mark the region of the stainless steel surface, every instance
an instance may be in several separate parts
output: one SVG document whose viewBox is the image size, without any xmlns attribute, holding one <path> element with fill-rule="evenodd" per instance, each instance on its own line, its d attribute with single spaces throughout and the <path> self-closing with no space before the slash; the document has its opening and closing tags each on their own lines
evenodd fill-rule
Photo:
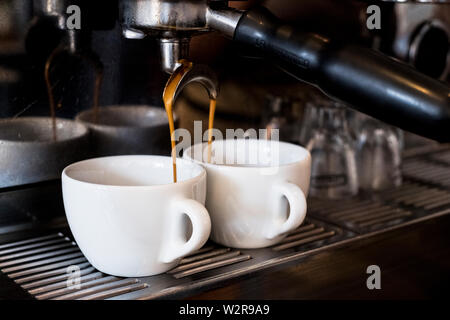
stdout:
<svg viewBox="0 0 450 320">
<path fill-rule="evenodd" d="M 317 233 L 320 233 L 320 234 L 313 236 L 309 236 L 311 237 L 305 236 L 299 237 L 289 236 L 287 241 L 273 247 L 273 250 L 278 251 L 280 251 L 300 246 L 301 245 L 321 240 L 332 237 L 332 236 L 336 235 L 336 232 L 334 231 L 325 232 L 321 233 L 321 232 L 325 230 L 322 228 L 318 228 Z M 303 239 L 293 241 L 293 238 L 298 239 L 296 238 L 301 238 Z"/>
<path fill-rule="evenodd" d="M 364 233 L 379 228 L 383 228 L 391 222 L 397 223 L 403 219 L 412 215 L 412 212 L 393 206 L 388 205 L 380 201 L 372 200 L 364 201 L 366 200 L 353 199 L 355 200 L 343 201 L 339 203 L 335 203 L 332 201 L 324 201 L 328 203 L 319 208 L 313 209 L 311 214 L 314 214 L 326 220 L 341 224 L 347 228 L 359 233 Z M 314 208 L 315 203 L 313 199 L 310 205 Z"/>
<path fill-rule="evenodd" d="M 189 46 L 190 38 L 164 38 L 159 41 L 160 46 L 161 62 L 162 70 L 170 74 L 174 72 L 181 64 L 178 62 L 182 59 L 187 59 L 189 55 Z"/>
<path fill-rule="evenodd" d="M 60 240 L 63 235 L 62 233 L 56 233 L 58 234 L 53 234 L 45 236 L 33 238 L 21 241 L 18 241 L 10 243 L 0 245 L 0 250 L 2 250 L 0 254 L 4 254 L 3 250 L 8 248 L 15 247 L 14 250 L 19 251 L 23 248 L 22 245 L 34 244 L 35 245 L 41 246 L 46 243 L 41 241 L 43 241 L 51 239 L 55 239 Z M 27 245 L 25 248 L 29 248 Z"/>
<path fill-rule="evenodd" d="M 46 252 L 41 254 L 37 254 L 34 251 L 28 252 L 25 254 L 29 255 L 28 257 L 19 259 L 15 259 L 5 262 L 0 263 L 0 267 L 3 271 L 3 268 L 26 263 L 46 258 L 50 258 L 55 256 L 59 256 L 63 254 L 69 254 L 67 253 L 77 252 L 77 248 L 73 246 L 73 243 L 70 248 L 66 249 L 57 250 L 53 250 L 55 246 L 50 246 L 47 248 L 45 248 Z M 10 259 L 14 257 L 5 256 L 4 258 L 9 260 Z M 8 268 L 4 269 L 8 271 Z"/>
<path fill-rule="evenodd" d="M 162 37 L 173 36 L 174 34 L 199 32 L 207 30 L 206 23 L 207 0 L 185 0 L 181 1 L 173 0 L 120 0 L 120 12 L 122 25 L 124 29 L 140 30 L 147 34 L 154 36 Z"/>
<path fill-rule="evenodd" d="M 136 40 L 143 39 L 147 36 L 146 35 L 145 33 L 141 31 L 136 29 L 129 28 L 127 29 L 123 29 L 122 32 L 123 37 L 127 39 L 131 39 Z"/>
<path fill-rule="evenodd" d="M 25 290 L 26 290 L 37 299 L 84 299 L 119 298 L 124 295 L 137 294 L 142 297 L 148 295 L 158 294 L 160 289 L 166 290 L 175 289 L 180 285 L 184 287 L 194 279 L 203 279 L 207 274 L 216 273 L 253 260 L 259 263 L 263 262 L 268 253 L 272 256 L 276 256 L 278 249 L 252 250 L 240 250 L 221 247 L 215 244 L 208 244 L 196 253 L 183 259 L 177 267 L 163 275 L 138 279 L 134 278 L 124 279 L 106 275 L 96 270 L 84 259 L 74 260 L 72 256 L 65 255 L 59 256 L 63 253 L 55 253 L 53 241 L 58 240 L 73 246 L 72 241 L 61 233 L 10 243 L 2 246 L 7 250 L 14 249 L 14 252 L 23 252 L 27 259 L 15 259 L 7 255 L 11 251 L 0 251 L 0 258 L 7 261 L 17 268 L 13 269 L 6 268 L 1 270 L 6 274 Z M 342 238 L 344 232 L 338 230 L 333 227 L 324 226 L 321 222 L 308 222 L 293 233 L 293 238 L 284 242 L 289 244 L 294 240 L 302 239 L 303 248 L 319 243 L 327 243 L 335 240 L 338 232 Z M 71 275 L 67 268 L 72 265 L 77 265 L 80 271 L 79 288 L 67 286 L 67 281 Z M 44 261 L 43 266 L 30 269 L 28 261 Z M 29 248 L 30 244 L 39 248 L 40 252 L 34 252 Z M 320 238 L 310 238 L 314 234 L 319 234 Z M 81 253 L 78 248 L 74 247 L 81 258 Z M 22 270 L 26 271 L 18 274 L 17 270 Z M 46 259 L 51 255 L 51 259 Z"/>
<path fill-rule="evenodd" d="M 36 296 L 37 300 L 48 300 L 46 299 L 62 300 L 75 299 L 102 291 L 102 287 L 107 289 L 117 286 L 126 285 L 136 283 L 137 279 L 127 279 L 119 280 L 118 278 L 111 276 L 107 276 L 102 278 L 83 283 L 80 284 L 80 289 L 65 286 L 64 288 L 46 293 Z"/>
<path fill-rule="evenodd" d="M 68 30 L 66 34 L 66 38 L 65 40 L 67 44 L 66 45 L 67 51 L 71 54 L 75 54 L 79 51 L 82 46 L 81 45 L 81 35 L 79 31 L 75 30 Z"/>
<path fill-rule="evenodd" d="M 243 12 L 236 10 L 230 9 L 220 10 L 216 10 L 208 8 L 206 15 L 206 22 L 209 28 L 213 30 L 218 31 L 225 36 L 232 39 L 234 37 L 234 33 L 239 21 L 242 16 Z"/>
<path fill-rule="evenodd" d="M 29 0 L 1 0 L 0 5 L 0 54 L 16 54 L 20 52 L 24 49 L 23 42 L 22 42 L 29 27 L 29 21 L 31 17 L 31 13 L 32 9 Z M 0 83 L 1 81 L 1 75 L 0 77 Z"/>
<path fill-rule="evenodd" d="M 81 254 L 76 254 L 74 258 L 65 256 L 69 260 L 63 260 L 62 262 L 58 262 L 52 263 L 27 270 L 24 271 L 14 272 L 8 275 L 12 280 L 17 278 L 16 283 L 23 283 L 37 279 L 41 279 L 61 273 L 66 273 L 68 266 L 73 265 L 77 265 L 81 269 L 85 264 L 89 265 L 86 258 Z"/>
<path fill-rule="evenodd" d="M 73 258 L 82 257 L 82 253 L 75 248 L 71 248 L 73 249 L 57 252 L 51 252 L 51 251 L 44 255 L 40 256 L 33 256 L 28 259 L 21 260 L 12 262 L 7 264 L 2 264 L 0 271 L 7 273 L 15 273 L 23 270 L 41 266 L 57 262 L 68 260 Z M 68 254 L 61 255 L 64 253 L 70 253 Z M 47 259 L 41 259 L 45 257 Z M 26 261 L 28 263 L 22 263 Z M 31 271 L 26 270 L 30 273 Z"/>
<path fill-rule="evenodd" d="M 23 254 L 23 249 L 24 250 L 33 249 L 37 247 L 48 246 L 46 245 L 57 244 L 62 244 L 66 245 L 67 243 L 65 240 L 69 238 L 57 238 L 57 239 L 41 242 L 28 245 L 21 247 L 16 247 L 9 249 L 2 250 L 0 251 L 0 255 L 11 254 L 20 251 L 22 251 L 20 254 Z M 3 256 L 1 259 L 0 257 L 0 261 L 5 260 Z"/>
<path fill-rule="evenodd" d="M 18 253 L 11 254 L 5 255 L 0 258 L 0 262 L 3 261 L 11 259 L 15 259 L 20 257 L 27 256 L 33 254 L 35 254 L 46 251 L 60 249 L 65 249 L 70 247 L 73 245 L 70 243 L 64 243 L 63 241 L 63 243 L 56 245 L 49 246 L 44 248 L 40 248 L 31 250 L 22 251 Z M 58 253 L 61 251 L 56 251 L 54 252 Z M 1 263 L 0 267 L 2 267 Z"/>
<path fill-rule="evenodd" d="M 450 165 L 450 151 L 447 150 L 442 152 L 436 153 L 434 153 L 434 154 L 430 156 L 430 159 L 446 164 Z"/>
<path fill-rule="evenodd" d="M 170 150 L 170 137 L 169 128 L 166 111 L 162 108 L 135 105 L 137 106 L 114 106 L 100 107 L 96 123 L 94 116 L 94 110 L 90 109 L 82 112 L 75 117 L 77 121 L 87 126 L 91 133 L 92 153 L 96 156 L 103 156 L 133 154 L 169 154 Z M 175 114 L 175 122 L 177 122 L 177 118 Z"/>
<path fill-rule="evenodd" d="M 435 186 L 441 177 L 447 176 L 450 169 L 450 165 L 448 168 L 442 167 L 438 169 L 440 174 L 433 177 L 427 176 L 428 180 L 424 180 L 420 181 L 412 179 L 408 172 L 407 165 L 410 160 L 406 160 L 404 172 L 405 183 L 401 186 L 370 195 L 364 195 L 358 198 L 337 202 L 312 199 L 310 201 L 311 209 L 310 213 L 319 218 L 336 223 L 346 228 L 359 233 L 365 233 L 385 228 L 387 226 L 403 223 L 425 216 L 438 210 L 450 205 L 450 190 L 444 186 Z M 429 169 L 428 164 L 424 167 L 420 167 L 420 172 L 426 174 Z M 413 162 L 421 160 L 414 159 Z"/>
<path fill-rule="evenodd" d="M 33 0 L 33 11 L 36 16 L 42 16 L 51 18 L 55 20 L 55 24 L 58 28 L 62 29 L 66 29 L 66 12 L 68 5 L 69 7 L 70 1 L 68 0 Z"/>
<path fill-rule="evenodd" d="M 425 186 L 412 182 L 410 182 L 405 184 L 401 189 L 393 191 L 389 190 L 383 195 L 384 199 L 398 203 L 401 203 L 407 206 L 412 206 L 416 208 L 422 208 L 426 210 L 430 210 L 438 208 L 445 205 L 450 204 L 450 195 L 448 191 L 446 191 L 427 186 Z"/>
<path fill-rule="evenodd" d="M 153 36 L 160 38 L 164 38 L 181 35 L 193 35 L 199 32 L 211 31 L 211 29 L 223 32 L 227 36 L 232 37 L 238 22 L 242 15 L 240 11 L 226 7 L 227 1 L 215 1 L 214 9 L 209 6 L 210 1 L 206 0 L 120 0 L 120 9 L 121 23 L 126 35 L 126 30 L 133 31 L 129 34 L 134 38 L 133 34 L 137 32 Z"/>
<path fill-rule="evenodd" d="M 429 158 L 423 159 L 410 159 L 405 162 L 403 170 L 405 176 L 411 177 L 412 179 L 416 179 L 430 183 L 435 184 L 433 185 L 449 188 L 450 186 L 450 165 L 444 158 L 448 156 L 448 152 L 444 153 L 436 154 Z"/>
<path fill-rule="evenodd" d="M 190 38 L 199 33 L 214 30 L 222 32 L 225 36 L 232 37 L 238 22 L 242 14 L 235 10 L 229 8 L 225 8 L 226 1 L 222 1 L 221 9 L 217 10 L 211 9 L 208 5 L 210 1 L 204 0 L 185 0 L 181 1 L 173 0 L 121 0 L 120 5 L 120 12 L 122 28 L 124 37 L 131 39 L 141 39 L 148 35 L 158 38 L 160 42 L 160 52 L 163 70 L 168 73 L 172 73 L 177 68 L 179 60 L 188 57 Z M 216 4 L 220 2 L 215 0 Z"/>
<path fill-rule="evenodd" d="M 281 266 L 290 262 L 302 263 L 303 259 L 321 252 L 338 248 L 390 231 L 395 230 L 441 216 L 450 214 L 450 188 L 439 184 L 439 178 L 450 171 L 450 149 L 417 155 L 406 160 L 428 164 L 434 161 L 441 161 L 440 174 L 427 175 L 427 181 L 423 180 L 424 176 L 413 178 L 409 175 L 405 175 L 405 183 L 400 187 L 369 196 L 362 196 L 337 202 L 309 199 L 309 216 L 302 226 L 288 235 L 282 242 L 272 247 L 263 249 L 242 250 L 227 248 L 211 243 L 192 255 L 183 259 L 179 266 L 164 274 L 151 277 L 124 279 L 103 274 L 89 264 L 77 247 L 75 253 L 54 255 L 55 251 L 61 251 L 54 246 L 65 242 L 72 246 L 70 234 L 67 228 L 59 232 L 28 239 L 21 238 L 0 244 L 0 255 L 1 263 L 9 262 L 11 266 L 0 270 L 37 299 L 148 299 L 176 297 L 203 290 L 237 277 L 248 275 L 257 271 Z M 80 272 L 80 288 L 66 287 L 70 274 L 66 268 L 72 265 L 78 265 Z M 427 167 L 417 166 L 413 172 L 416 174 Z M 17 258 L 10 255 L 24 253 Z"/>
<path fill-rule="evenodd" d="M 392 44 L 392 48 L 396 56 L 414 65 L 418 63 L 417 59 L 418 49 L 422 44 L 428 33 L 433 29 L 438 30 L 447 36 L 447 40 L 440 43 L 435 42 L 426 49 L 431 52 L 439 50 L 447 50 L 447 56 L 446 61 L 442 62 L 444 66 L 437 78 L 445 79 L 449 73 L 450 69 L 450 53 L 448 50 L 448 44 L 450 40 L 450 6 L 439 4 L 450 3 L 450 1 L 404 1 L 394 7 L 394 13 L 396 22 Z M 427 3 L 427 5 L 417 5 L 420 3 Z M 434 55 L 436 59 L 439 56 Z"/>
<path fill-rule="evenodd" d="M 218 79 L 216 75 L 210 68 L 205 65 L 196 65 L 194 64 L 190 70 L 185 73 L 180 81 L 179 81 L 174 93 L 173 100 L 174 102 L 178 96 L 186 86 L 192 83 L 197 82 L 201 84 L 207 91 L 208 95 L 210 99 L 217 99 L 219 92 L 219 83 Z"/>
<path fill-rule="evenodd" d="M 67 287 L 67 279 L 70 275 L 63 275 L 67 277 L 57 280 L 61 280 L 45 286 L 39 285 L 32 283 L 32 285 L 38 288 L 28 290 L 31 295 L 38 295 L 42 294 L 46 292 L 53 291 Z M 79 284 L 83 283 L 88 282 L 99 279 L 103 276 L 101 272 L 93 272 L 89 273 L 85 271 L 86 272 L 80 274 Z M 23 288 L 34 288 L 31 286 L 25 286 L 24 284 Z M 87 270 L 91 270 L 93 268 L 88 268 Z M 56 276 L 53 280 L 56 280 Z M 89 274 L 85 275 L 87 273 Z"/>
<path fill-rule="evenodd" d="M 21 185 L 60 178 L 61 173 L 64 167 L 87 156 L 88 148 L 88 131 L 86 127 L 71 120 L 57 119 L 56 124 L 57 140 L 53 141 L 52 122 L 51 118 L 26 117 L 0 120 L 0 188 Z"/>
<path fill-rule="evenodd" d="M 106 299 L 132 292 L 138 291 L 147 288 L 148 285 L 144 283 L 140 283 L 138 280 L 136 283 L 132 284 L 122 287 L 115 287 L 112 289 L 104 291 L 105 288 L 100 292 L 79 298 L 77 299 L 80 300 L 95 300 Z"/>
<path fill-rule="evenodd" d="M 49 277 L 49 273 L 44 275 L 45 278 L 41 280 L 36 280 L 32 282 L 29 282 L 31 278 L 29 276 L 26 280 L 18 281 L 16 283 L 21 283 L 28 282 L 22 286 L 26 290 L 47 285 L 68 279 L 72 275 L 65 273 L 67 268 L 63 268 L 65 269 L 59 271 L 61 274 Z M 91 279 L 93 275 L 101 275 L 101 272 L 94 272 L 96 268 L 90 267 L 84 268 L 89 265 L 89 263 L 78 264 L 80 268 L 80 276 L 91 274 Z M 55 274 L 57 274 L 55 269 L 55 271 L 51 271 Z"/>
<path fill-rule="evenodd" d="M 208 258 L 210 259 L 205 259 L 194 262 L 188 263 L 183 263 L 168 272 L 170 274 L 174 274 L 183 271 L 217 262 L 224 260 L 228 260 L 229 258 L 233 258 L 241 255 L 241 251 L 235 251 L 227 252 L 231 250 L 227 249 L 229 250 L 226 250 L 227 253 L 217 255 L 210 257 Z M 248 256 L 243 256 L 249 259 L 250 257 Z"/>
</svg>

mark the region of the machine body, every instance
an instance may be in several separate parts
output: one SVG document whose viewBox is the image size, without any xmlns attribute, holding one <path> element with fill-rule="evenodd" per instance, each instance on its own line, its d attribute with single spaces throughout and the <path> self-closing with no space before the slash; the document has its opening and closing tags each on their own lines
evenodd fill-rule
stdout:
<svg viewBox="0 0 450 320">
<path fill-rule="evenodd" d="M 185 1 L 151 0 L 121 0 L 124 35 L 143 36 L 149 35 L 160 39 L 163 70 L 170 73 L 177 67 L 177 60 L 187 57 L 190 37 L 203 32 L 215 30 L 236 41 L 257 49 L 267 58 L 276 63 L 284 70 L 298 79 L 316 86 L 328 95 L 344 102 L 362 112 L 401 128 L 443 142 L 450 142 L 450 91 L 447 84 L 426 76 L 409 66 L 369 49 L 357 46 L 338 43 L 322 35 L 303 32 L 281 22 L 266 9 L 261 7 L 244 13 L 227 7 L 227 1 L 189 0 Z"/>
<path fill-rule="evenodd" d="M 443 142 L 450 142 L 450 91 L 448 85 L 425 75 L 405 64 L 394 60 L 373 50 L 357 46 L 338 43 L 326 37 L 316 34 L 302 32 L 280 22 L 265 9 L 261 8 L 247 13 L 241 18 L 235 32 L 233 39 L 260 49 L 268 58 L 277 63 L 287 72 L 300 80 L 313 84 L 328 95 L 344 102 L 362 112 L 406 130 Z"/>
</svg>

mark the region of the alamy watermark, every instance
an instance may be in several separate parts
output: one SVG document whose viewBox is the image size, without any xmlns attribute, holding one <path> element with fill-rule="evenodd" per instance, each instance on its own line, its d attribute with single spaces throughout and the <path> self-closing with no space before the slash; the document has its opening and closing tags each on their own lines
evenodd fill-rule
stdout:
<svg viewBox="0 0 450 320">
<path fill-rule="evenodd" d="M 366 272 L 366 273 L 370 275 L 367 279 L 366 284 L 366 285 L 369 290 L 373 290 L 375 289 L 380 290 L 381 288 L 381 270 L 379 266 L 377 265 L 371 265 L 367 267 Z"/>
<path fill-rule="evenodd" d="M 262 175 L 269 175 L 276 174 L 281 161 L 279 138 L 279 129 L 273 129 L 269 130 L 265 129 L 225 129 L 225 136 L 219 129 L 212 129 L 211 135 L 213 140 L 210 151 L 208 145 L 209 130 L 202 132 L 202 121 L 194 121 L 193 137 L 187 129 L 180 128 L 175 130 L 172 138 L 176 143 L 174 151 L 177 157 L 182 157 L 188 148 L 192 147 L 188 156 L 192 159 L 204 163 L 208 162 L 209 151 L 211 152 L 211 163 L 218 165 L 229 165 L 250 166 L 259 167 Z"/>
<path fill-rule="evenodd" d="M 66 281 L 66 286 L 68 289 L 72 289 L 77 290 L 81 289 L 81 271 L 79 266 L 77 265 L 69 265 L 66 270 L 66 275 L 67 273 L 68 277 Z"/>
<path fill-rule="evenodd" d="M 71 5 L 67 7 L 66 12 L 68 15 L 66 21 L 66 25 L 67 29 L 72 30 L 80 30 L 81 28 L 81 10 L 79 6 L 75 5 Z"/>
<path fill-rule="evenodd" d="M 381 28 L 381 8 L 377 5 L 371 5 L 367 8 L 366 12 L 368 15 L 366 23 L 367 28 L 370 30 L 380 30 Z"/>
</svg>

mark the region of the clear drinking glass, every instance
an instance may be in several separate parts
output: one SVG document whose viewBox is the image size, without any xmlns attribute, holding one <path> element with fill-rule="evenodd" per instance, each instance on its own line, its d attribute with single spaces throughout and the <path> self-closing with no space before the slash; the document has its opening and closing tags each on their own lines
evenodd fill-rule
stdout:
<svg viewBox="0 0 450 320">
<path fill-rule="evenodd" d="M 399 187 L 402 183 L 401 167 L 402 159 L 401 155 L 403 146 L 403 135 L 401 130 L 369 117 L 360 123 L 360 128 L 358 134 L 357 149 L 357 160 L 360 189 L 367 192 L 383 190 L 392 187 Z"/>
<path fill-rule="evenodd" d="M 267 130 L 267 134 L 270 138 L 271 131 L 275 129 L 279 131 L 279 140 L 288 142 L 298 143 L 298 138 L 300 134 L 300 127 L 299 123 L 301 118 L 299 114 L 300 112 L 300 104 L 298 100 L 292 98 L 270 95 L 266 95 L 266 105 L 262 115 L 261 128 L 265 128 Z"/>
<path fill-rule="evenodd" d="M 311 94 L 309 101 L 305 104 L 305 108 L 300 132 L 299 143 L 304 146 L 307 146 L 313 135 L 319 126 L 319 112 L 321 108 L 332 107 L 334 102 L 322 95 L 315 94 Z"/>
<path fill-rule="evenodd" d="M 307 148 L 310 152 L 312 156 L 312 164 L 310 194 L 315 197 L 335 199 L 340 199 L 356 195 L 358 192 L 358 181 L 354 143 L 347 124 L 345 109 L 340 103 L 333 102 L 328 104 L 322 104 L 317 110 L 317 119 L 316 128 L 312 130 L 311 137 L 307 144 Z"/>
<path fill-rule="evenodd" d="M 299 139 L 299 143 L 304 146 L 306 146 L 310 140 L 312 135 L 318 127 L 318 118 L 319 110 L 317 106 L 312 102 L 308 102 L 305 107 L 304 117 L 302 122 L 302 126 Z"/>
</svg>

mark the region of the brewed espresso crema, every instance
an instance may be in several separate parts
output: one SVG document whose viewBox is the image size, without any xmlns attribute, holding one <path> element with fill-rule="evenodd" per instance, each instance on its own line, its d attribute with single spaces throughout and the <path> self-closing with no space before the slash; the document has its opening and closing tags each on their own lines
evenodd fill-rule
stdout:
<svg viewBox="0 0 450 320">
<path fill-rule="evenodd" d="M 186 60 L 180 60 L 181 66 L 177 68 L 171 76 L 166 84 L 163 94 L 163 101 L 168 117 L 171 141 L 171 153 L 173 165 L 173 182 L 176 183 L 177 181 L 176 150 L 176 143 L 174 133 L 175 130 L 174 125 L 173 109 L 174 101 L 174 96 L 177 88 L 184 75 L 192 68 L 193 64 Z M 212 131 L 214 123 L 214 118 L 216 106 L 216 99 L 210 99 L 209 113 L 208 130 L 208 162 L 211 162 L 211 157 Z"/>
</svg>

